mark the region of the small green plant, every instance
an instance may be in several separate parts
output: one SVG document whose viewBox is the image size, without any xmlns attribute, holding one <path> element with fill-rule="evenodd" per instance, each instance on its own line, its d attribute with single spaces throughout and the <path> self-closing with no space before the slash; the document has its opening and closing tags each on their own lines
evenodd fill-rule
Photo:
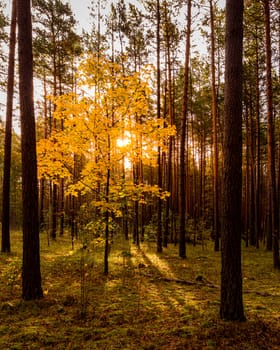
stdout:
<svg viewBox="0 0 280 350">
<path fill-rule="evenodd" d="M 121 255 L 123 258 L 123 266 L 126 266 L 128 261 L 132 256 L 131 252 L 128 250 L 124 251 L 123 252 L 122 250 Z"/>
<path fill-rule="evenodd" d="M 156 241 L 157 231 L 156 225 L 151 222 L 150 223 L 144 226 L 144 230 L 145 240 L 152 242 L 154 242 Z"/>
</svg>

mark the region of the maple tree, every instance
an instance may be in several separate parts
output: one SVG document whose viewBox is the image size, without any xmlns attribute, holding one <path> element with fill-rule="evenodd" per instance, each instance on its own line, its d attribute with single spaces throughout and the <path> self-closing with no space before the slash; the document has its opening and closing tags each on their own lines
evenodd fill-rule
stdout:
<svg viewBox="0 0 280 350">
<path fill-rule="evenodd" d="M 153 186 L 145 182 L 135 184 L 133 180 L 132 171 L 132 165 L 139 160 L 148 167 L 155 167 L 157 160 L 157 150 L 159 146 L 164 148 L 168 137 L 175 134 L 175 127 L 168 126 L 162 118 L 155 118 L 153 113 L 152 84 L 154 80 L 154 69 L 150 66 L 146 67 L 137 73 L 124 74 L 121 66 L 110 61 L 105 57 L 91 55 L 82 61 L 79 68 L 78 82 L 80 93 L 71 93 L 51 98 L 56 107 L 54 114 L 54 119 L 63 120 L 64 130 L 53 130 L 49 137 L 38 142 L 38 154 L 39 176 L 58 181 L 59 177 L 65 179 L 66 195 L 79 196 L 86 196 L 91 204 L 107 220 L 106 228 L 109 228 L 108 215 L 119 218 L 122 214 L 122 205 L 127 201 L 145 203 L 148 194 L 163 199 L 169 194 L 157 186 Z M 74 177 L 75 157 L 83 158 L 83 165 L 78 175 Z M 126 172 L 124 177 L 122 171 L 123 161 L 125 164 Z M 138 140 L 141 134 L 141 150 Z"/>
</svg>

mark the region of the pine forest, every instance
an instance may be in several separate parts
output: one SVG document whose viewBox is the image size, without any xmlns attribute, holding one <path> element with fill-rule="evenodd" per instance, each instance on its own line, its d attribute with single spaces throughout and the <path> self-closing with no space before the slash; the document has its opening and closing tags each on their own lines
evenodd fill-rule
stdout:
<svg viewBox="0 0 280 350">
<path fill-rule="evenodd" d="M 11 350 L 31 349 L 83 350 L 203 350 L 275 350 L 280 349 L 280 112 L 280 0 L 104 0 L 75 1 L 71 0 L 0 0 L 0 215 L 1 241 L 0 264 L 0 349 Z"/>
</svg>

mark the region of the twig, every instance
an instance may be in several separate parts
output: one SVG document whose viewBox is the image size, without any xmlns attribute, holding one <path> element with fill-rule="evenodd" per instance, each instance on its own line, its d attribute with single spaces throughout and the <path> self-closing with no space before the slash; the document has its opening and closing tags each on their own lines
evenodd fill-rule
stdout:
<svg viewBox="0 0 280 350">
<path fill-rule="evenodd" d="M 151 278 L 151 280 L 156 281 L 172 282 L 175 283 L 186 285 L 191 285 L 206 286 L 210 288 L 219 288 L 219 286 L 213 284 L 213 283 L 206 281 L 200 280 L 202 281 L 187 281 L 189 280 L 171 278 L 159 276 L 155 278 L 152 277 L 152 276 L 142 273 L 145 276 Z"/>
</svg>

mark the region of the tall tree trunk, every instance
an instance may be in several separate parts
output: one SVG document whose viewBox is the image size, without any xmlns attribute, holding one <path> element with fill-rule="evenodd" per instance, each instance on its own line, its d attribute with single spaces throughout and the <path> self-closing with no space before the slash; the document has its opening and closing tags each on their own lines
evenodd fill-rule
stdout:
<svg viewBox="0 0 280 350">
<path fill-rule="evenodd" d="M 229 320 L 245 320 L 243 307 L 242 292 L 241 249 L 241 237 L 242 221 L 241 217 L 242 179 L 242 86 L 243 19 L 243 0 L 226 0 L 226 32 L 225 55 L 225 96 L 224 149 L 223 200 L 223 207 L 221 244 L 222 260 L 221 283 L 221 296 L 220 315 L 222 319 Z"/>
<path fill-rule="evenodd" d="M 171 220 L 172 214 L 171 216 L 172 206 L 171 207 L 172 199 L 172 171 L 173 153 L 174 137 L 170 135 L 168 142 L 167 164 L 166 175 L 166 190 L 171 194 L 166 199 L 165 216 L 164 229 L 163 246 L 167 248 L 168 240 L 170 238 Z M 174 123 L 174 112 L 173 89 L 172 73 L 171 52 L 171 43 L 170 32 L 168 24 L 167 1 L 164 1 L 164 8 L 166 27 L 166 57 L 167 65 L 167 92 L 168 106 L 169 124 L 172 126 Z"/>
<path fill-rule="evenodd" d="M 133 235 L 133 239 L 134 243 L 138 246 L 140 246 L 139 224 L 139 219 L 140 213 L 139 206 L 139 202 L 137 199 L 134 204 L 134 222 Z M 136 135 L 136 143 L 137 155 L 135 163 L 133 166 L 133 173 L 134 183 L 136 187 L 138 187 L 140 182 L 140 155 L 139 151 L 140 145 L 140 140 L 139 135 Z M 140 122 L 140 118 L 137 114 L 135 117 L 136 124 Z"/>
<path fill-rule="evenodd" d="M 255 214 L 255 205 L 254 207 L 255 193 L 255 166 L 256 156 L 255 158 L 256 150 L 255 138 L 254 135 L 256 134 L 255 121 L 253 117 L 252 87 L 248 93 L 249 99 L 249 145 L 248 149 L 249 153 L 249 171 L 250 179 L 249 183 L 250 187 L 249 195 L 250 193 L 249 206 L 249 232 L 250 234 L 249 239 L 250 245 L 256 245 L 256 241 L 255 222 L 256 221 Z"/>
<path fill-rule="evenodd" d="M 110 250 L 109 241 L 109 211 L 107 208 L 105 215 L 105 238 L 104 257 L 104 274 L 107 275 L 108 275 L 109 271 L 109 248 Z M 106 203 L 109 203 L 109 199 L 110 181 L 110 171 L 109 167 L 107 171 L 106 190 Z"/>
<path fill-rule="evenodd" d="M 183 103 L 182 108 L 181 126 L 180 153 L 180 172 L 179 176 L 180 190 L 179 197 L 180 195 L 180 209 L 179 213 L 180 217 L 179 220 L 180 224 L 179 231 L 180 236 L 179 239 L 179 255 L 182 259 L 186 257 L 186 221 L 185 223 L 186 215 L 186 166 L 185 162 L 186 158 L 185 155 L 187 126 L 188 96 L 189 74 L 189 67 L 190 47 L 191 25 L 191 0 L 188 0 L 187 5 L 187 24 L 186 43 L 185 58 L 184 81 Z"/>
<path fill-rule="evenodd" d="M 219 251 L 220 246 L 219 217 L 219 191 L 218 168 L 218 144 L 217 121 L 217 107 L 216 84 L 216 80 L 215 57 L 215 36 L 214 19 L 213 2 L 214 1 L 210 0 L 210 8 L 211 46 L 211 88 L 212 102 L 211 106 L 212 112 L 212 119 L 213 141 L 213 225 L 214 237 L 215 241 L 214 248 L 215 251 Z"/>
<path fill-rule="evenodd" d="M 133 242 L 138 246 L 140 245 L 139 234 L 139 202 L 137 199 L 134 204 L 134 218 L 133 237 Z M 137 159 L 136 162 L 136 164 L 134 164 L 134 169 L 133 173 L 134 177 L 134 184 L 137 186 L 139 186 L 139 159 Z"/>
<path fill-rule="evenodd" d="M 156 32 L 157 50 L 157 118 L 160 119 L 161 115 L 161 90 L 160 92 L 161 84 L 160 61 L 160 26 L 161 22 L 160 7 L 160 2 L 161 1 L 157 0 L 157 10 L 156 8 L 157 15 L 157 28 Z M 161 198 L 158 198 L 157 217 L 157 252 L 162 252 L 162 202 Z M 158 185 L 161 190 L 162 187 L 162 175 L 161 152 L 161 147 L 158 147 L 158 156 L 157 160 L 158 172 Z"/>
<path fill-rule="evenodd" d="M 51 223 L 50 228 L 51 226 L 51 237 L 54 241 L 55 240 L 57 235 L 57 225 L 58 193 L 58 184 L 57 184 L 58 179 L 56 179 L 57 181 L 52 181 L 52 190 L 51 192 L 52 196 L 50 197 L 51 205 Z M 57 87 L 58 83 L 57 82 L 58 76 L 57 57 L 57 53 L 56 36 L 54 27 L 52 27 L 52 45 L 54 49 L 52 58 L 53 72 L 53 96 L 57 97 Z M 53 121 L 51 125 L 53 131 L 56 132 L 57 130 L 57 121 L 53 116 L 52 121 Z M 52 113 L 53 112 L 54 114 L 56 106 L 54 104 Z"/>
<path fill-rule="evenodd" d="M 32 36 L 31 11 L 30 0 L 18 0 L 17 16 L 18 20 L 18 47 L 19 69 L 19 85 L 20 107 L 21 131 L 22 167 L 22 188 L 23 210 L 23 252 L 22 275 L 22 296 L 24 300 L 33 300 L 43 297 L 43 293 L 41 285 L 39 232 L 38 199 L 37 168 L 35 122 L 33 92 L 33 69 Z"/>
<path fill-rule="evenodd" d="M 260 198 L 260 187 L 261 183 L 260 178 L 260 155 L 261 157 L 260 150 L 260 103 L 259 72 L 259 44 L 256 38 L 256 94 L 255 98 L 256 110 L 256 155 L 255 164 L 256 162 L 255 170 L 255 192 L 254 196 L 255 218 L 255 225 L 256 243 L 256 247 L 259 248 L 259 241 L 261 233 L 260 206 L 261 203 Z"/>
<path fill-rule="evenodd" d="M 243 233 L 245 234 L 245 238 L 246 246 L 247 248 L 249 245 L 249 230 L 250 224 L 249 226 L 250 218 L 250 183 L 249 152 L 249 132 L 248 113 L 249 115 L 248 102 L 246 105 L 244 116 L 245 114 L 245 125 L 246 143 L 245 168 L 245 172 L 244 179 L 245 177 L 244 192 L 244 208 L 242 217 L 243 221 Z M 244 93 L 246 97 L 248 93 L 248 92 L 246 88 L 245 87 L 245 91 Z"/>
<path fill-rule="evenodd" d="M 40 179 L 39 194 L 39 217 L 40 229 L 44 229 L 46 224 L 45 219 L 45 212 L 44 214 L 45 208 L 46 188 L 46 181 L 45 177 Z M 44 139 L 47 139 L 48 135 L 48 119 L 47 112 L 48 114 L 47 99 L 47 89 L 46 74 L 44 69 L 43 89 L 44 87 Z"/>
<path fill-rule="evenodd" d="M 10 28 L 9 49 L 8 75 L 7 92 L 6 116 L 5 137 L 4 163 L 3 186 L 3 194 L 2 217 L 2 239 L 1 252 L 11 252 L 10 237 L 10 179 L 11 157 L 12 133 L 12 121 L 13 107 L 14 85 L 15 45 L 16 45 L 16 21 L 17 11 L 16 7 L 17 1 L 13 0 L 12 5 L 12 11 Z"/>
<path fill-rule="evenodd" d="M 51 237 L 54 241 L 56 239 L 57 233 L 57 221 L 58 203 L 58 184 L 53 181 L 51 185 L 52 187 L 51 195 L 52 193 L 51 200 L 52 203 L 51 208 L 52 208 L 51 213 Z"/>
<path fill-rule="evenodd" d="M 266 87 L 267 109 L 267 131 L 268 153 L 268 160 L 269 182 L 269 191 L 271 194 L 271 221 L 273 257 L 273 264 L 275 268 L 280 268 L 279 249 L 279 239 L 278 228 L 279 224 L 278 219 L 279 216 L 278 209 L 276 183 L 275 158 L 275 139 L 274 132 L 273 109 L 273 102 L 272 97 L 273 93 L 272 88 L 272 79 L 271 72 L 272 68 L 271 59 L 272 54 L 271 51 L 270 18 L 270 0 L 263 0 L 264 7 L 265 21 L 266 53 Z"/>
</svg>

